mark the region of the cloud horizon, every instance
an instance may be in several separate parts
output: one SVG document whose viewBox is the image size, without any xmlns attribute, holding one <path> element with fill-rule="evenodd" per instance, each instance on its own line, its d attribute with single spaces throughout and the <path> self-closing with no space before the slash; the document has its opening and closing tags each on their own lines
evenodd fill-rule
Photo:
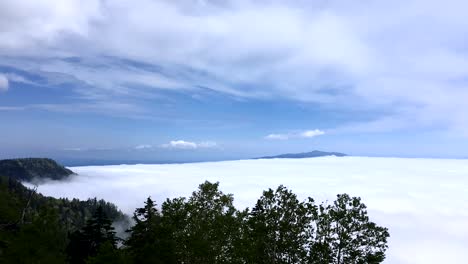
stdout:
<svg viewBox="0 0 468 264">
<path fill-rule="evenodd" d="M 265 139 L 274 140 L 285 140 L 297 138 L 311 138 L 323 135 L 326 133 L 324 131 L 317 129 L 313 129 L 315 130 L 310 130 L 291 132 L 283 134 L 270 134 L 266 136 L 265 135 Z"/>
<path fill-rule="evenodd" d="M 166 198 L 187 197 L 204 181 L 219 182 L 222 192 L 234 194 L 234 204 L 240 209 L 253 206 L 264 190 L 284 185 L 293 191 L 302 200 L 310 196 L 318 203 L 336 200 L 335 194 L 347 193 L 353 196 L 359 196 L 367 206 L 371 220 L 389 228 L 390 235 L 389 246 L 385 263 L 404 264 L 459 263 L 465 254 L 465 249 L 468 244 L 468 217 L 464 212 L 468 210 L 466 200 L 460 196 L 468 186 L 465 176 L 468 172 L 467 163 L 463 160 L 348 157 L 323 157 L 304 159 L 249 160 L 182 164 L 96 166 L 76 167 L 70 168 L 79 174 L 65 181 L 50 181 L 40 185 L 38 191 L 45 195 L 85 199 L 92 197 L 102 198 L 117 205 L 119 209 L 130 215 L 136 207 L 140 207 L 149 195 L 160 205 Z"/>
</svg>

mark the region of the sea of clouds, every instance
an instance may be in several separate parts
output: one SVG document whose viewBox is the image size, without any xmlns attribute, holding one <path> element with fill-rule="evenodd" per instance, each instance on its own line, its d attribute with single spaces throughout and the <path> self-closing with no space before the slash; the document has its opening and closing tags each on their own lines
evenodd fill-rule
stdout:
<svg viewBox="0 0 468 264">
<path fill-rule="evenodd" d="M 97 197 L 113 202 L 126 213 L 131 214 L 136 207 L 141 207 L 145 199 L 150 196 L 160 204 L 166 198 L 188 196 L 205 180 L 214 182 L 219 181 L 221 190 L 226 193 L 233 193 L 237 208 L 252 207 L 265 189 L 274 188 L 282 184 L 294 191 L 301 199 L 311 196 L 318 202 L 327 201 L 332 202 L 337 194 L 344 193 L 362 197 L 364 203 L 368 206 L 370 218 L 378 224 L 388 227 L 391 235 L 386 263 L 398 264 L 409 263 L 462 263 L 468 248 L 468 160 L 349 157 L 323 157 L 322 158 L 298 159 L 248 160 L 183 164 L 96 166 L 76 167 L 70 168 L 78 174 L 67 181 L 52 181 L 41 184 L 38 190 L 45 195 L 85 199 L 89 197 Z"/>
</svg>

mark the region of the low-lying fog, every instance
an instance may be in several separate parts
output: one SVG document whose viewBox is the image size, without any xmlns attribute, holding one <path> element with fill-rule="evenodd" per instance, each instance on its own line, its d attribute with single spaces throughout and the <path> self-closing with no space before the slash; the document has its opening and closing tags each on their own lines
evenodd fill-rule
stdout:
<svg viewBox="0 0 468 264">
<path fill-rule="evenodd" d="M 40 185 L 38 191 L 46 195 L 57 197 L 81 198 L 98 197 L 114 203 L 127 214 L 131 214 L 136 207 L 141 207 L 146 197 L 151 196 L 160 204 L 167 197 L 189 196 L 204 180 L 220 181 L 220 187 L 223 192 L 234 194 L 235 203 L 238 208 L 252 207 L 263 190 L 283 184 L 295 192 L 301 199 L 311 196 L 318 202 L 327 200 L 333 201 L 336 194 L 343 193 L 362 197 L 363 201 L 368 207 L 371 220 L 388 228 L 391 235 L 386 263 L 461 263 L 465 258 L 468 247 L 468 160 L 347 157 L 343 158 L 331 157 L 299 159 L 251 160 L 161 165 L 132 165 L 73 167 L 72 170 L 79 174 L 68 181 L 60 182 L 48 182 Z"/>
</svg>

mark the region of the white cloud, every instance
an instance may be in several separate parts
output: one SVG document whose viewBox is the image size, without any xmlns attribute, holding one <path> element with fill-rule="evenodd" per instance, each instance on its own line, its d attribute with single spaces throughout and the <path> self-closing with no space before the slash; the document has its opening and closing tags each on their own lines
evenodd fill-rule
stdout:
<svg viewBox="0 0 468 264">
<path fill-rule="evenodd" d="M 24 107 L 18 106 L 20 107 L 13 106 L 9 107 L 11 106 L 0 106 L 0 111 L 21 111 L 27 109 Z"/>
<path fill-rule="evenodd" d="M 182 140 L 173 140 L 175 141 L 171 141 L 167 144 L 163 144 L 162 147 L 168 148 L 181 149 L 195 149 L 197 148 L 197 144 L 196 143 Z"/>
<path fill-rule="evenodd" d="M 264 189 L 274 188 L 281 184 L 287 186 L 302 199 L 311 196 L 318 202 L 327 200 L 333 201 L 337 193 L 347 193 L 354 196 L 360 196 L 368 208 L 370 219 L 380 225 L 388 227 L 390 232 L 389 247 L 385 264 L 421 264 L 458 263 L 465 258 L 468 241 L 468 204 L 463 196 L 468 188 L 468 167 L 465 160 L 432 159 L 371 158 L 359 157 L 325 157 L 309 159 L 254 160 L 196 163 L 192 164 L 96 166 L 70 168 L 80 174 L 65 182 L 52 181 L 39 186 L 38 192 L 56 197 L 80 198 L 97 197 L 113 202 L 126 213 L 131 214 L 135 208 L 140 207 L 148 196 L 152 197 L 160 204 L 164 199 L 190 195 L 204 180 L 219 181 L 222 192 L 234 194 L 234 203 L 239 208 L 252 207 Z"/>
<path fill-rule="evenodd" d="M 153 147 L 152 145 L 146 144 L 141 144 L 143 145 L 138 145 L 134 147 L 136 150 L 152 149 Z"/>
<path fill-rule="evenodd" d="M 87 149 L 79 148 L 65 148 L 62 150 L 67 151 L 84 151 Z"/>
<path fill-rule="evenodd" d="M 107 147 L 94 147 L 90 148 L 86 147 L 82 148 L 83 147 L 74 147 L 72 148 L 64 148 L 61 150 L 66 151 L 82 152 L 93 151 L 115 151 L 119 149 Z"/>
<path fill-rule="evenodd" d="M 7 91 L 9 88 L 9 82 L 8 78 L 4 75 L 0 73 L 0 92 L 5 91 Z"/>
<path fill-rule="evenodd" d="M 326 132 L 316 129 L 315 130 L 311 130 L 305 131 L 300 134 L 300 136 L 306 138 L 310 138 L 322 135 L 326 134 L 324 133 Z"/>
<path fill-rule="evenodd" d="M 214 148 L 218 147 L 218 144 L 216 142 L 210 141 L 206 141 L 198 143 L 198 147 L 203 148 Z"/>
<path fill-rule="evenodd" d="M 468 3 L 462 0 L 434 1 L 412 0 L 398 0 L 391 3 L 362 1 L 350 3 L 346 1 L 258 1 L 252 0 L 236 1 L 162 1 L 141 0 L 137 6 L 130 0 L 113 1 L 75 0 L 40 0 L 32 2 L 7 0 L 0 2 L 0 54 L 12 58 L 60 58 L 74 56 L 90 59 L 119 58 L 161 65 L 167 74 L 157 73 L 114 62 L 113 67 L 103 67 L 99 63 L 89 64 L 31 60 L 15 61 L 21 68 L 67 73 L 89 85 L 93 95 L 144 94 L 130 89 L 128 83 L 164 89 L 193 89 L 204 86 L 222 93 L 250 98 L 289 99 L 348 109 L 368 109 L 385 114 L 396 119 L 413 119 L 417 122 L 401 122 L 405 126 L 437 126 L 468 134 L 468 118 L 465 114 L 468 110 L 468 85 L 467 81 L 468 53 L 465 47 L 468 24 L 464 10 L 468 9 Z"/>
<path fill-rule="evenodd" d="M 289 139 L 289 135 L 285 134 L 270 134 L 265 137 L 266 139 L 279 140 L 284 140 Z"/>
<path fill-rule="evenodd" d="M 218 146 L 216 142 L 210 141 L 199 142 L 199 143 L 181 140 L 173 140 L 175 141 L 171 141 L 167 144 L 163 144 L 162 146 L 163 148 L 182 149 L 190 149 L 209 148 L 214 148 Z"/>
<path fill-rule="evenodd" d="M 317 129 L 312 130 L 300 131 L 291 132 L 284 134 L 270 134 L 265 137 L 265 139 L 274 140 L 284 140 L 296 138 L 310 138 L 320 136 L 325 134 L 325 132 L 321 130 Z"/>
</svg>

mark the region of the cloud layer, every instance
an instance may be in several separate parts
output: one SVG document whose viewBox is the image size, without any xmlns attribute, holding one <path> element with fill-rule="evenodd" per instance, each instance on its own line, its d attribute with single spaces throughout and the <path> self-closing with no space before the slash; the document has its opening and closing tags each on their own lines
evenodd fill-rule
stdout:
<svg viewBox="0 0 468 264">
<path fill-rule="evenodd" d="M 159 204 L 167 197 L 189 196 L 204 180 L 221 182 L 220 188 L 225 192 L 234 194 L 236 207 L 252 207 L 263 190 L 283 184 L 293 190 L 302 200 L 311 195 L 317 201 L 334 200 L 336 194 L 343 193 L 361 197 L 368 208 L 371 219 L 381 225 L 388 227 L 390 232 L 389 249 L 385 263 L 396 264 L 418 264 L 459 263 L 464 259 L 468 242 L 468 201 L 466 197 L 468 166 L 465 160 L 411 159 L 348 157 L 343 158 L 331 157 L 301 159 L 253 160 L 162 165 L 133 165 L 76 167 L 72 168 L 78 175 L 65 182 L 50 182 L 39 186 L 39 192 L 56 197 L 74 197 L 83 199 L 96 196 L 115 203 L 128 214 L 142 205 L 146 197 L 151 195 Z"/>
<path fill-rule="evenodd" d="M 370 109 L 384 114 L 375 121 L 383 123 L 384 130 L 401 129 L 416 127 L 435 127 L 468 135 L 467 103 L 468 93 L 467 81 L 468 53 L 465 47 L 468 28 L 465 11 L 468 5 L 464 0 L 430 1 L 417 0 L 385 2 L 353 1 L 260 1 L 251 0 L 211 1 L 156 1 L 144 0 L 136 4 L 127 0 L 112 1 L 44 0 L 29 2 L 8 0 L 0 2 L 0 52 L 2 63 L 41 73 L 61 73 L 85 85 L 75 91 L 88 99 L 124 100 L 119 95 L 146 96 L 159 89 L 188 91 L 204 89 L 242 98 L 286 99 L 348 109 Z M 357 125 L 367 127 L 376 125 L 372 123 Z"/>
<path fill-rule="evenodd" d="M 0 92 L 5 91 L 7 91 L 9 88 L 9 82 L 6 76 L 0 73 Z"/>
<path fill-rule="evenodd" d="M 311 138 L 323 135 L 326 133 L 324 131 L 317 129 L 313 129 L 315 130 L 309 130 L 301 131 L 291 132 L 284 134 L 270 134 L 266 136 L 265 135 L 265 139 L 274 140 L 284 140 L 298 138 Z"/>
<path fill-rule="evenodd" d="M 190 149 L 209 148 L 214 148 L 218 146 L 216 142 L 210 141 L 199 142 L 199 143 L 182 140 L 173 140 L 166 144 L 161 145 L 161 147 L 165 148 L 174 149 Z"/>
</svg>

